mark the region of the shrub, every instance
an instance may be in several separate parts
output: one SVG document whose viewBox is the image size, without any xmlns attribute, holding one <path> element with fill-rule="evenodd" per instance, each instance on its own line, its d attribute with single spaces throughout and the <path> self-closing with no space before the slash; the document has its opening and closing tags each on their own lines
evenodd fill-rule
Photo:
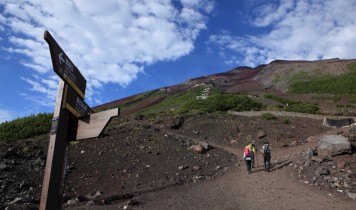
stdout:
<svg viewBox="0 0 356 210">
<path fill-rule="evenodd" d="M 253 101 L 244 95 L 228 94 L 221 93 L 211 96 L 204 100 L 193 100 L 188 102 L 181 108 L 180 112 L 205 112 L 203 113 L 220 112 L 218 111 L 224 112 L 229 110 L 240 111 L 261 110 L 262 104 L 257 103 Z"/>
<path fill-rule="evenodd" d="M 290 121 L 288 119 L 284 119 L 282 123 L 288 125 L 286 124 L 290 124 Z"/>
<path fill-rule="evenodd" d="M 285 110 L 286 111 L 292 112 L 305 113 L 314 114 L 318 113 L 319 109 L 319 107 L 315 105 L 307 103 L 295 103 L 297 104 L 292 104 L 286 107 Z"/>
<path fill-rule="evenodd" d="M 277 101 L 284 104 L 283 110 L 286 111 L 292 112 L 307 113 L 314 114 L 318 113 L 319 109 L 320 108 L 316 105 L 304 102 L 296 101 L 283 98 L 270 94 L 265 94 L 264 97 L 267 98 Z"/>
<path fill-rule="evenodd" d="M 0 140 L 3 141 L 16 140 L 28 138 L 36 136 L 47 133 L 49 133 L 51 126 L 53 114 L 47 113 L 39 113 L 39 114 L 26 117 L 22 118 L 19 118 L 9 122 L 5 122 L 1 124 L 0 125 Z"/>
<path fill-rule="evenodd" d="M 263 119 L 268 120 L 274 120 L 278 118 L 274 115 L 270 113 L 264 113 L 261 115 Z"/>
</svg>

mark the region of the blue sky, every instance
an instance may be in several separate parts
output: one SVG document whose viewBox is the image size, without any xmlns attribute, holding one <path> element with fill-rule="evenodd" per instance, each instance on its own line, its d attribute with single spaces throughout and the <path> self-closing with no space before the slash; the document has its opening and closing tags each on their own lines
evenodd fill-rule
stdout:
<svg viewBox="0 0 356 210">
<path fill-rule="evenodd" d="M 90 4 L 84 0 L 0 0 L 0 123 L 40 112 L 53 112 L 59 79 L 53 70 L 47 43 L 43 39 L 44 30 L 48 30 L 88 81 L 85 100 L 91 107 L 135 94 L 180 83 L 192 78 L 226 71 L 239 66 L 249 66 L 253 67 L 278 59 L 297 60 L 295 59 L 312 60 L 335 58 L 348 59 L 356 58 L 356 0 L 182 0 L 105 0 Z"/>
</svg>

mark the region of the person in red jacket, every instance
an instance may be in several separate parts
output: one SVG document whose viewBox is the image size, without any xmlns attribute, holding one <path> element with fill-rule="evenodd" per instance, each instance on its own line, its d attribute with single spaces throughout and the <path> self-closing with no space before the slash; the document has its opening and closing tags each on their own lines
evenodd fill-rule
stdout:
<svg viewBox="0 0 356 210">
<path fill-rule="evenodd" d="M 248 174 L 252 173 L 251 172 L 252 162 L 252 156 L 251 151 L 250 151 L 248 146 L 247 145 L 244 149 L 243 156 L 243 160 L 244 158 L 247 168 Z"/>
</svg>

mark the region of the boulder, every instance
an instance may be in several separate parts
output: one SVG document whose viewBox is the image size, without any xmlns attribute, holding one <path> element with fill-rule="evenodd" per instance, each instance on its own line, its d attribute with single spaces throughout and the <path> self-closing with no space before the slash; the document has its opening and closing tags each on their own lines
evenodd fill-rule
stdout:
<svg viewBox="0 0 356 210">
<path fill-rule="evenodd" d="M 257 134 L 257 138 L 260 139 L 261 139 L 267 136 L 267 135 L 263 130 L 259 130 Z"/>
<path fill-rule="evenodd" d="M 4 162 L 0 162 L 0 170 L 5 170 L 7 168 L 7 164 Z"/>
<path fill-rule="evenodd" d="M 348 192 L 347 195 L 351 198 L 355 200 L 356 198 L 356 193 L 352 193 Z"/>
<path fill-rule="evenodd" d="M 210 150 L 214 149 L 214 147 L 208 143 L 206 142 L 200 142 L 202 143 L 198 143 L 206 149 L 206 150 Z"/>
<path fill-rule="evenodd" d="M 337 135 L 326 135 L 321 137 L 318 146 L 318 155 L 321 156 L 333 156 L 345 153 L 350 153 L 351 151 L 351 145 L 347 138 L 343 136 Z"/>
<path fill-rule="evenodd" d="M 310 159 L 314 156 L 314 152 L 313 149 L 309 148 L 308 149 L 304 154 L 304 158 L 306 159 Z"/>
<path fill-rule="evenodd" d="M 324 166 L 322 166 L 318 167 L 315 171 L 315 175 L 320 176 L 325 175 L 329 175 L 330 173 L 329 169 L 328 168 Z"/>
<path fill-rule="evenodd" d="M 190 147 L 189 149 L 196 153 L 203 154 L 206 152 L 206 148 L 199 144 L 194 145 L 190 146 Z"/>
</svg>

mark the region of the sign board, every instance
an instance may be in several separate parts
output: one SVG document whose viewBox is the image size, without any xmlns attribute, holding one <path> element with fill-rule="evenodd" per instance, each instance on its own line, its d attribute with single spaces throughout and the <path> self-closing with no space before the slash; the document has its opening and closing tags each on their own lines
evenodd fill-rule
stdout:
<svg viewBox="0 0 356 210">
<path fill-rule="evenodd" d="M 81 117 L 85 116 L 90 115 L 91 111 L 91 108 L 86 104 L 82 98 L 78 93 L 74 91 L 72 87 L 68 85 L 65 85 L 64 89 L 64 93 L 62 106 L 70 112 L 77 117 Z"/>
<path fill-rule="evenodd" d="M 120 112 L 119 108 L 115 108 L 113 109 L 107 110 L 96 113 L 92 113 L 89 115 L 85 117 L 81 118 L 79 118 L 78 123 L 77 134 L 76 139 L 78 140 L 92 138 L 99 137 L 99 136 L 103 131 L 109 123 L 112 117 L 118 116 Z"/>
<path fill-rule="evenodd" d="M 50 140 L 48 148 L 46 166 L 43 181 L 40 205 L 39 210 L 62 210 L 63 186 L 64 184 L 65 164 L 67 160 L 69 141 L 75 134 L 77 139 L 98 137 L 108 124 L 111 118 L 119 115 L 119 109 L 117 108 L 96 113 L 92 113 L 91 109 L 84 101 L 86 84 L 86 80 L 82 75 L 78 69 L 72 62 L 57 43 L 48 31 L 45 31 L 44 38 L 49 45 L 52 62 L 54 70 L 61 79 L 56 100 L 56 104 L 54 114 L 50 136 Z"/>
<path fill-rule="evenodd" d="M 75 65 L 72 62 L 48 31 L 45 31 L 44 35 L 44 39 L 46 40 L 49 45 L 52 62 L 54 70 L 60 78 L 64 80 L 67 83 L 83 98 L 85 97 L 86 81 L 86 80 Z"/>
</svg>

